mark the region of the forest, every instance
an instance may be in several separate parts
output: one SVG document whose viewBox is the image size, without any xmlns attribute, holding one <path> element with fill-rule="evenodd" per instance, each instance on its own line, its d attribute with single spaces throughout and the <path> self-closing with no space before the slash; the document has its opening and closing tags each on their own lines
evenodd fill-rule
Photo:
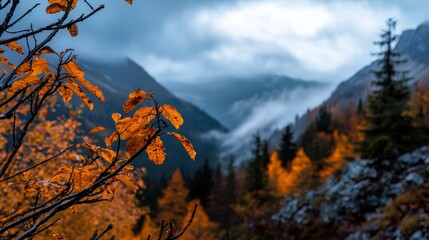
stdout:
<svg viewBox="0 0 429 240">
<path fill-rule="evenodd" d="M 87 79 L 89 75 L 75 50 L 52 47 L 51 42 L 66 32 L 69 39 L 79 35 L 78 27 L 104 11 L 105 5 L 98 5 L 89 0 L 49 0 L 29 6 L 18 0 L 1 0 L 0 5 L 0 171 L 0 239 L 225 239 L 429 239 L 429 233 L 429 168 L 429 67 L 417 81 L 413 69 L 409 69 L 410 56 L 395 48 L 400 37 L 396 32 L 396 20 L 389 18 L 375 43 L 379 51 L 373 54 L 374 65 L 369 74 L 372 79 L 365 88 L 363 97 L 346 98 L 339 101 L 327 100 L 280 129 L 278 143 L 261 131 L 252 136 L 247 158 L 243 160 L 239 152 L 217 157 L 205 155 L 193 130 L 200 125 L 188 125 L 180 107 L 160 100 L 160 96 L 145 89 L 144 84 L 126 94 L 118 112 L 106 105 L 109 97 L 98 85 Z M 156 167 L 167 165 L 176 150 L 185 153 L 187 164 L 196 164 L 195 172 L 180 166 L 155 176 L 149 168 L 142 167 L 140 161 L 148 161 Z M 53 21 L 33 27 L 35 9 L 41 9 Z M 86 113 L 99 109 L 110 119 L 107 123 L 96 117 L 86 119 Z M 423 61 L 423 66 L 428 66 L 429 50 Z M 123 2 L 132 6 L 132 0 Z"/>
</svg>

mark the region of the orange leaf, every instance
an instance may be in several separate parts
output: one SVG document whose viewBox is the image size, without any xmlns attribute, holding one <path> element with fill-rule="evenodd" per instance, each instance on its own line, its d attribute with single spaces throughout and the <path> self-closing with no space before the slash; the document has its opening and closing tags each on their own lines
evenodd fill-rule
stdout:
<svg viewBox="0 0 429 240">
<path fill-rule="evenodd" d="M 172 123 L 172 124 L 177 130 L 182 125 L 184 121 L 181 115 L 177 110 L 177 109 L 172 106 L 168 104 L 166 104 L 162 106 L 161 105 L 160 110 L 161 114 L 168 120 Z"/>
<path fill-rule="evenodd" d="M 58 3 L 52 3 L 54 4 L 50 4 L 46 9 L 46 13 L 50 14 L 54 14 L 60 12 L 60 11 L 64 11 L 66 9 L 63 6 Z"/>
<path fill-rule="evenodd" d="M 89 132 L 88 136 L 89 134 L 89 136 L 101 131 L 106 130 L 106 128 L 102 126 L 98 126 L 94 128 Z"/>
<path fill-rule="evenodd" d="M 0 71 L 4 73 L 5 74 L 7 74 L 7 70 L 1 67 L 0 66 Z"/>
<path fill-rule="evenodd" d="M 179 140 L 179 141 L 182 145 L 188 154 L 191 158 L 191 159 L 195 160 L 196 155 L 196 151 L 195 151 L 191 142 L 183 136 L 177 133 L 173 132 L 169 133 L 168 134 L 168 135 L 173 136 Z"/>
<path fill-rule="evenodd" d="M 134 138 L 130 138 L 127 143 L 126 155 L 129 159 L 132 156 L 142 148 L 146 143 L 146 138 L 144 137 L 138 137 Z"/>
<path fill-rule="evenodd" d="M 81 97 L 82 102 L 91 110 L 93 109 L 93 104 L 92 102 L 83 91 L 76 83 L 72 82 L 68 82 L 63 85 L 65 86 L 72 90 L 80 99 Z"/>
<path fill-rule="evenodd" d="M 31 67 L 32 71 L 31 75 L 36 76 L 43 72 L 49 67 L 49 63 L 43 58 L 38 56 L 37 55 L 31 63 Z"/>
<path fill-rule="evenodd" d="M 142 120 L 142 124 L 148 124 L 156 115 L 156 111 L 154 107 L 149 107 L 145 106 L 137 110 L 134 114 L 133 118 L 140 119 Z"/>
<path fill-rule="evenodd" d="M 117 113 L 113 113 L 111 116 L 114 122 L 117 123 L 121 117 L 121 114 Z"/>
<path fill-rule="evenodd" d="M 64 11 L 67 9 L 68 4 L 68 0 L 49 0 L 47 1 L 51 4 L 58 4 L 63 12 Z M 71 9 L 74 9 L 76 6 L 78 2 L 78 0 L 73 0 L 71 7 Z"/>
<path fill-rule="evenodd" d="M 9 91 L 14 93 L 19 91 L 27 87 L 31 86 L 40 82 L 39 78 L 35 76 L 28 76 L 21 78 L 13 82 L 11 87 Z"/>
<path fill-rule="evenodd" d="M 150 94 L 145 93 L 145 92 L 140 89 L 137 90 L 130 93 L 128 98 L 123 107 L 124 114 L 126 114 L 130 112 L 133 108 L 142 102 L 146 100 L 146 99 Z"/>
<path fill-rule="evenodd" d="M 131 5 L 133 1 L 131 0 L 126 0 L 127 3 Z"/>
<path fill-rule="evenodd" d="M 73 24 L 71 25 L 67 28 L 71 36 L 74 37 L 78 35 L 78 29 L 76 24 Z"/>
<path fill-rule="evenodd" d="M 26 73 L 30 71 L 31 70 L 31 66 L 30 62 L 26 62 L 24 63 L 20 66 L 17 69 L 15 75 L 18 76 L 24 73 Z"/>
<path fill-rule="evenodd" d="M 43 47 L 39 52 L 39 54 L 44 54 L 55 53 L 55 52 L 51 47 L 47 46 Z"/>
<path fill-rule="evenodd" d="M 109 135 L 109 136 L 105 138 L 105 143 L 107 147 L 111 146 L 114 141 L 118 140 L 118 134 L 117 132 L 113 132 L 113 133 Z"/>
<path fill-rule="evenodd" d="M 4 51 L 4 49 L 0 48 L 0 53 L 1 55 Z"/>
<path fill-rule="evenodd" d="M 59 93 L 65 103 L 66 103 L 71 100 L 73 93 L 73 91 L 68 88 L 64 86 L 61 86 L 59 89 Z"/>
<path fill-rule="evenodd" d="M 10 43 L 6 43 L 5 45 L 10 48 L 10 49 L 19 53 L 20 54 L 24 54 L 24 52 L 21 46 L 16 42 L 8 42 Z"/>
<path fill-rule="evenodd" d="M 166 156 L 165 151 L 165 147 L 164 149 L 163 143 L 160 137 L 158 135 L 151 143 L 147 148 L 146 151 L 150 160 L 154 162 L 155 164 L 160 165 L 164 162 Z"/>
<path fill-rule="evenodd" d="M 13 66 L 13 64 L 9 62 L 7 58 L 3 56 L 0 56 L 0 63 L 2 63 L 8 67 L 12 69 L 15 69 L 16 68 L 14 64 Z"/>
<path fill-rule="evenodd" d="M 93 94 L 98 97 L 101 101 L 105 102 L 105 98 L 102 92 L 98 87 L 87 81 L 84 77 L 84 73 L 77 64 L 73 61 L 69 61 L 69 62 L 63 65 L 64 69 L 75 79 Z"/>
<path fill-rule="evenodd" d="M 116 156 L 116 152 L 112 150 L 108 149 L 103 149 L 101 154 L 102 158 L 106 160 L 107 162 L 112 163 Z"/>
<path fill-rule="evenodd" d="M 128 187 L 131 188 L 129 189 L 135 193 L 140 188 L 135 184 L 127 177 L 123 175 L 117 175 L 116 178 L 123 183 Z"/>
</svg>

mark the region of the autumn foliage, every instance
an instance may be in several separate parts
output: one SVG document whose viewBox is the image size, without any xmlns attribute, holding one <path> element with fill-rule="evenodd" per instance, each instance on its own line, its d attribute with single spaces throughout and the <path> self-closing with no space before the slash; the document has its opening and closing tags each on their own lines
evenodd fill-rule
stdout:
<svg viewBox="0 0 429 240">
<path fill-rule="evenodd" d="M 89 1 L 67 0 L 49 0 L 45 12 L 59 17 L 54 22 L 35 29 L 31 23 L 32 11 L 41 5 L 37 4 L 26 10 L 18 11 L 22 5 L 19 1 L 8 1 L 0 3 L 0 11 L 6 13 L 0 31 L 0 122 L 0 186 L 2 197 L 0 203 L 0 238 L 31 238 L 41 235 L 61 239 L 66 236 L 74 239 L 78 233 L 83 239 L 91 237 L 98 239 L 111 229 L 108 223 L 114 223 L 123 231 L 129 232 L 133 222 L 144 213 L 133 208 L 134 193 L 143 186 L 140 175 L 136 175 L 132 162 L 144 151 L 150 160 L 157 164 L 163 164 L 166 155 L 161 136 L 172 136 L 181 143 L 191 158 L 195 159 L 196 154 L 190 142 L 183 136 L 174 132 L 166 132 L 169 123 L 177 129 L 185 122 L 179 112 L 169 104 L 159 105 L 154 95 L 139 89 L 131 93 L 123 106 L 123 113 L 112 113 L 112 119 L 116 128 L 110 129 L 103 126 L 94 127 L 87 135 L 80 131 L 79 113 L 69 104 L 75 95 L 90 110 L 96 107 L 91 99 L 94 95 L 98 100 L 105 101 L 105 96 L 99 88 L 86 79 L 73 50 L 57 51 L 48 45 L 59 31 L 67 30 L 72 37 L 78 34 L 77 24 L 82 22 L 104 8 L 104 4 L 94 8 Z M 82 221 L 86 217 L 92 219 L 92 225 L 87 225 L 87 229 L 67 229 L 60 226 L 77 226 L 77 221 Z M 109 133 L 102 146 L 95 143 L 93 136 L 101 131 Z M 90 11 L 75 18 L 73 13 L 78 9 L 77 5 L 86 5 Z M 20 31 L 15 31 L 15 24 L 19 22 L 25 24 L 26 20 L 30 28 Z M 66 106 L 70 106 L 72 110 L 65 116 L 60 113 Z M 106 215 L 106 208 L 116 212 L 111 215 Z M 93 232 L 102 226 L 106 231 Z M 129 213 L 125 217 L 115 213 Z M 124 211 L 123 206 L 132 207 Z M 176 236 L 169 234 L 172 240 Z M 117 231 L 121 236 L 125 234 Z"/>
</svg>

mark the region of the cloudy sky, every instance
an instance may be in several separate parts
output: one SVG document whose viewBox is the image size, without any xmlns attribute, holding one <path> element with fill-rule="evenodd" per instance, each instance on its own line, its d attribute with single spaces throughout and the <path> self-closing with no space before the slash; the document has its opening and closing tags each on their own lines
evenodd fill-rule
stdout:
<svg viewBox="0 0 429 240">
<path fill-rule="evenodd" d="M 161 82 L 176 81 L 208 81 L 222 76 L 233 75 L 237 76 L 265 73 L 283 74 L 308 79 L 337 82 L 345 79 L 371 60 L 370 52 L 376 50 L 372 43 L 377 37 L 387 18 L 392 17 L 398 20 L 398 32 L 415 27 L 427 20 L 429 9 L 428 0 L 305 0 L 242 0 L 135 0 L 132 7 L 121 0 L 109 1 L 98 1 L 106 4 L 106 9 L 87 21 L 79 25 L 79 35 L 75 38 L 58 38 L 56 45 L 78 49 L 78 54 L 102 59 L 128 56 L 144 66 L 148 72 Z"/>
</svg>

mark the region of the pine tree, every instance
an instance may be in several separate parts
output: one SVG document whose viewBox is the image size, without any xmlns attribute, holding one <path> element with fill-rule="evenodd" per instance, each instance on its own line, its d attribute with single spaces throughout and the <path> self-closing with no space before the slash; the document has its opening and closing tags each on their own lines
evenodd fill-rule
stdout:
<svg viewBox="0 0 429 240">
<path fill-rule="evenodd" d="M 248 163 L 247 176 L 248 192 L 258 191 L 264 189 L 266 181 L 265 173 L 264 154 L 263 155 L 264 150 L 263 146 L 261 142 L 261 139 L 259 135 L 255 135 L 254 140 L 254 146 L 252 150 L 252 160 Z"/>
<path fill-rule="evenodd" d="M 290 170 L 290 165 L 292 160 L 295 158 L 297 149 L 296 143 L 293 140 L 293 136 L 292 127 L 289 123 L 289 125 L 287 125 L 282 135 L 280 146 L 278 150 L 278 156 L 281 161 L 281 165 L 285 168 L 289 170 Z"/>
<path fill-rule="evenodd" d="M 191 180 L 190 183 L 189 199 L 199 198 L 202 204 L 205 208 L 207 208 L 207 204 L 208 198 L 213 188 L 213 169 L 210 167 L 208 159 L 206 159 L 202 168 L 198 169 Z"/>
<path fill-rule="evenodd" d="M 387 22 L 387 28 L 381 35 L 381 40 L 374 44 L 380 46 L 381 52 L 374 54 L 379 57 L 379 69 L 374 71 L 376 79 L 373 83 L 373 90 L 368 99 L 368 112 L 365 117 L 364 140 L 360 143 L 362 157 L 368 158 L 387 159 L 394 158 L 403 153 L 413 150 L 417 145 L 413 138 L 414 131 L 411 117 L 403 115 L 407 108 L 406 103 L 409 97 L 409 89 L 406 83 L 410 79 L 406 77 L 406 72 L 398 70 L 398 66 L 404 62 L 401 57 L 400 53 L 394 51 L 393 46 L 398 37 L 394 32 L 396 22 L 390 18 Z"/>
<path fill-rule="evenodd" d="M 322 132 L 329 133 L 331 132 L 332 114 L 328 111 L 326 106 L 324 105 L 322 105 L 319 110 L 318 113 L 316 120 L 316 128 L 317 132 Z"/>
<path fill-rule="evenodd" d="M 163 191 L 163 197 L 158 200 L 158 207 L 159 211 L 158 218 L 160 221 L 163 220 L 171 222 L 175 224 L 176 229 L 180 229 L 181 223 L 186 213 L 187 209 L 187 204 L 186 200 L 188 195 L 189 190 L 185 187 L 185 183 L 179 168 L 173 174 L 167 186 Z"/>
</svg>

